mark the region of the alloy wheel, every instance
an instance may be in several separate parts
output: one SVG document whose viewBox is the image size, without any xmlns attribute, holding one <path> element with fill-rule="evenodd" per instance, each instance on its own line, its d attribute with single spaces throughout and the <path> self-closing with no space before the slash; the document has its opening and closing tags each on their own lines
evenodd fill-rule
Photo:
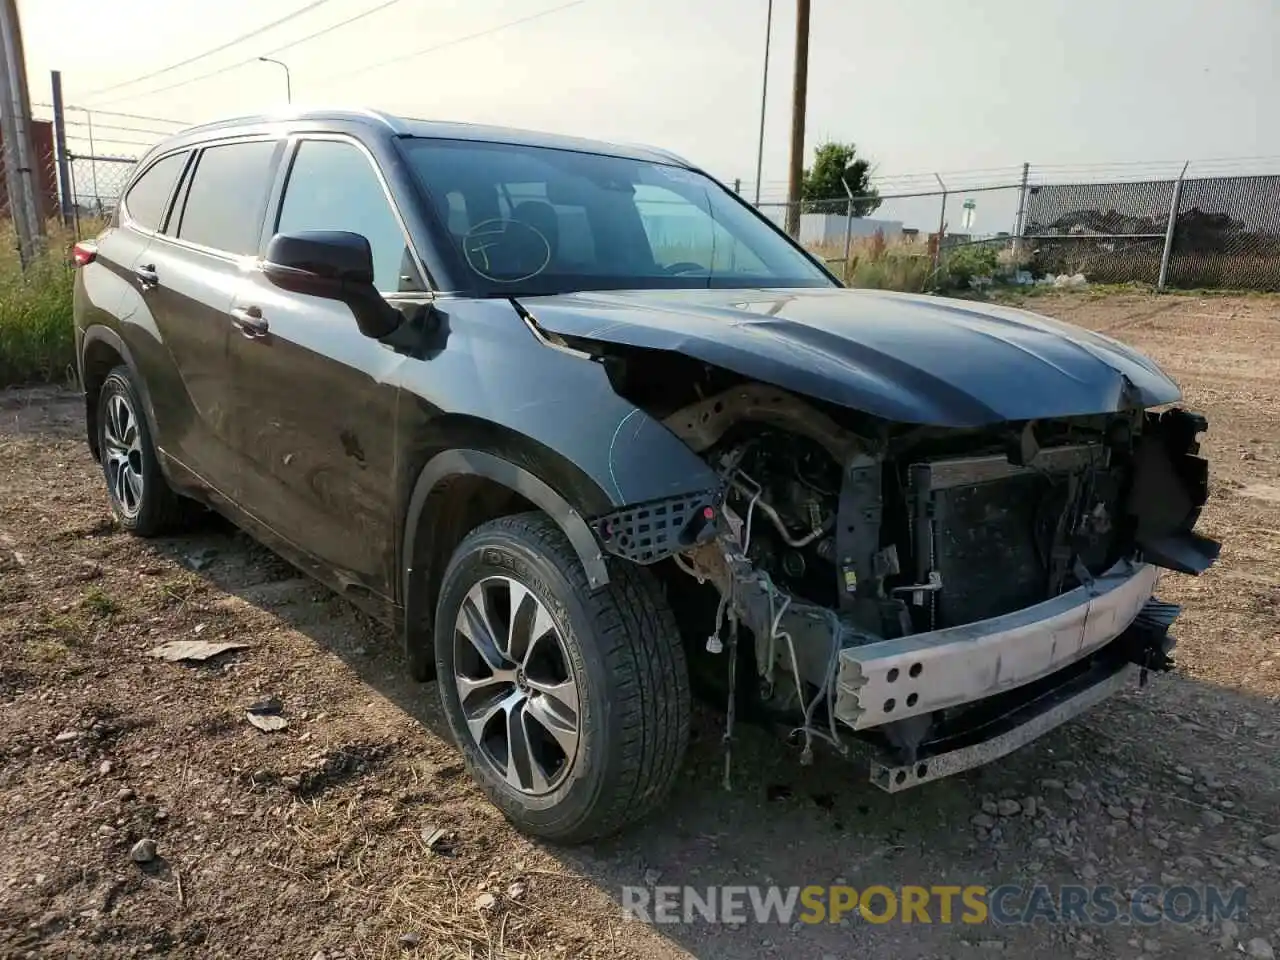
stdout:
<svg viewBox="0 0 1280 960">
<path fill-rule="evenodd" d="M 141 438 L 137 417 L 127 397 L 121 393 L 114 393 L 108 399 L 103 427 L 105 470 L 109 492 L 123 514 L 131 519 L 137 516 L 142 504 L 144 489 Z"/>
<path fill-rule="evenodd" d="M 454 623 L 454 681 L 469 734 L 485 760 L 510 787 L 524 794 L 543 794 L 555 789 L 570 771 L 580 741 L 579 686 L 561 634 L 543 603 L 526 586 L 508 577 L 494 576 L 481 579 L 467 592 Z"/>
</svg>

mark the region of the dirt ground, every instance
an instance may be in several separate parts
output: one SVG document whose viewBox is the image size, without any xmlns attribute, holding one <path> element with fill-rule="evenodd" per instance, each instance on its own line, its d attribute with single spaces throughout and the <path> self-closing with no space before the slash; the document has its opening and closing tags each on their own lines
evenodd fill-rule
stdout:
<svg viewBox="0 0 1280 960">
<path fill-rule="evenodd" d="M 110 522 L 100 475 L 83 442 L 76 396 L 52 387 L 0 395 L 0 957 L 437 957 L 964 958 L 1003 955 L 1051 958 L 1270 956 L 1280 948 L 1280 595 L 1280 298 L 1035 297 L 1030 308 L 1110 333 L 1148 352 L 1183 384 L 1189 405 L 1208 414 L 1214 489 L 1201 528 L 1225 542 L 1221 562 L 1200 580 L 1167 575 L 1159 593 L 1187 607 L 1177 626 L 1178 670 L 1114 700 L 998 764 L 891 798 L 867 784 L 865 763 L 823 759 L 808 768 L 769 730 L 739 729 L 731 793 L 721 789 L 721 719 L 703 707 L 677 792 L 659 817 L 610 842 L 570 850 L 527 840 L 512 830 L 472 785 L 447 737 L 434 686 L 409 682 L 393 637 L 216 518 L 190 537 L 139 542 Z M 1127 891 L 1144 883 L 1243 886 L 1249 908 L 1236 924 L 970 926 L 941 924 L 645 925 L 622 916 L 621 886 L 663 884 L 901 884 L 1106 883 Z M 197 666 L 146 657 L 159 642 L 195 638 L 249 645 Z M 246 723 L 246 706 L 276 697 L 289 727 L 267 734 Z M 157 859 L 140 867 L 129 852 L 144 837 L 156 841 Z M 435 829 L 447 831 L 447 850 L 427 842 Z"/>
</svg>

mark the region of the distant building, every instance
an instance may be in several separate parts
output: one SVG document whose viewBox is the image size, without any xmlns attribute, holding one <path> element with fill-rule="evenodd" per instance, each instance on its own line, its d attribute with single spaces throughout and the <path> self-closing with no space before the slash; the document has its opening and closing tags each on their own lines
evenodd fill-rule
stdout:
<svg viewBox="0 0 1280 960">
<path fill-rule="evenodd" d="M 885 240 L 891 242 L 900 238 L 904 232 L 903 222 L 860 217 L 850 218 L 843 214 L 827 213 L 802 213 L 800 220 L 799 242 L 811 246 L 833 246 L 843 244 L 846 234 L 846 224 L 850 236 L 854 238 L 869 238 L 878 232 L 883 234 Z M 785 228 L 786 212 L 785 207 L 767 207 L 761 212 L 778 225 Z"/>
<path fill-rule="evenodd" d="M 59 206 L 53 136 L 53 126 L 51 122 L 37 120 L 32 122 L 32 136 L 42 207 L 42 213 L 45 218 L 56 218 L 59 213 Z M 7 190 L 0 190 L 0 218 L 9 218 L 9 200 Z M 0 149 L 5 149 L 2 137 L 0 137 Z"/>
</svg>

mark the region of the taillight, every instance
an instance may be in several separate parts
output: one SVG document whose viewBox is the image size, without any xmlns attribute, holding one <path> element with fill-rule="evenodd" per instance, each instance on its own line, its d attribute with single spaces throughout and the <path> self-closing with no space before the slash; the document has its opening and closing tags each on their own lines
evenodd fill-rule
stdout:
<svg viewBox="0 0 1280 960">
<path fill-rule="evenodd" d="M 96 260 L 97 250 L 96 244 L 91 241 L 80 241 L 73 246 L 72 253 L 73 261 L 77 267 L 82 267 Z"/>
</svg>

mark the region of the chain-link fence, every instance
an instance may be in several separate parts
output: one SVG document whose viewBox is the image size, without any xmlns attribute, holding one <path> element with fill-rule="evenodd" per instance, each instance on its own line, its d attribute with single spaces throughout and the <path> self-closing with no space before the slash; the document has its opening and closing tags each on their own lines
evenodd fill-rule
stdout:
<svg viewBox="0 0 1280 960">
<path fill-rule="evenodd" d="M 1186 180 L 1182 183 L 1167 272 L 1167 285 L 1184 288 L 1280 289 L 1280 175 Z"/>
<path fill-rule="evenodd" d="M 69 187 L 72 204 L 72 215 L 77 225 L 87 222 L 99 222 L 111 217 L 137 162 L 135 158 L 110 156 L 95 156 L 68 154 Z"/>
<path fill-rule="evenodd" d="M 963 281 L 999 266 L 1002 274 L 1040 277 L 1081 274 L 1091 283 L 1140 282 L 1162 287 L 1280 290 L 1280 174 L 1071 184 L 1031 182 L 939 191 L 758 204 L 761 212 L 826 261 L 845 281 L 862 285 L 882 285 L 887 261 L 917 258 L 911 272 L 920 279 L 909 286 L 928 289 Z M 921 272 L 919 259 L 927 259 L 929 269 Z"/>
<path fill-rule="evenodd" d="M 1032 249 L 1034 266 L 1047 272 L 1082 273 L 1094 282 L 1141 282 L 1180 288 L 1280 289 L 1280 176 L 1245 176 L 1103 184 L 1036 185 L 1028 188 L 1024 240 Z"/>
<path fill-rule="evenodd" d="M 1158 281 L 1174 184 L 1170 181 L 1028 186 L 1022 240 L 1028 245 L 1033 267 L 1042 274 L 1083 274 L 1092 282 Z"/>
<path fill-rule="evenodd" d="M 781 228 L 788 231 L 850 285 L 916 290 L 966 285 L 971 278 L 995 271 L 1000 256 L 1006 256 L 1005 267 L 1013 264 L 1014 232 L 1021 193 L 1020 184 L 998 184 L 965 189 L 891 193 L 805 201 L 795 204 L 768 202 L 759 204 L 757 209 Z"/>
</svg>

